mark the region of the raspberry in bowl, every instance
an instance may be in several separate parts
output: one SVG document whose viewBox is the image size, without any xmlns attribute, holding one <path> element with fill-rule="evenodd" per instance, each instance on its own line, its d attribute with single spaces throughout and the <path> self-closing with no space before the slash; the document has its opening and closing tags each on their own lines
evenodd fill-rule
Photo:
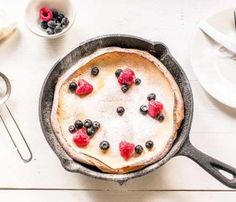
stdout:
<svg viewBox="0 0 236 202">
<path fill-rule="evenodd" d="M 69 0 L 60 1 L 56 0 L 41 0 L 35 1 L 31 0 L 28 5 L 26 9 L 25 18 L 26 25 L 31 32 L 41 37 L 52 39 L 50 38 L 57 38 L 62 36 L 70 29 L 74 22 L 75 16 L 75 12 L 74 7 L 71 1 Z"/>
</svg>

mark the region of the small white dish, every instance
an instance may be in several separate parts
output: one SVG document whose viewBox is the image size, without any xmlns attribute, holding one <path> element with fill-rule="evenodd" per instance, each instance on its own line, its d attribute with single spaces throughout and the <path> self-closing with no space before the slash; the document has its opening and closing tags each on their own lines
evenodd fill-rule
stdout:
<svg viewBox="0 0 236 202">
<path fill-rule="evenodd" d="M 74 6 L 71 0 L 31 0 L 27 6 L 26 8 L 25 15 L 25 21 L 26 25 L 31 32 L 41 37 L 47 38 L 50 39 L 57 38 L 62 36 L 70 29 L 74 22 L 76 13 L 74 7 Z M 68 26 L 59 33 L 52 35 L 47 35 L 46 31 L 41 28 L 40 23 L 39 12 L 42 7 L 47 7 L 51 9 L 55 9 L 62 13 L 69 19 L 69 23 Z"/>
<path fill-rule="evenodd" d="M 229 51 L 216 42 L 204 33 L 197 26 L 197 29 L 192 42 L 191 51 L 191 61 L 194 72 L 200 83 L 207 92 L 216 99 L 221 102 L 231 107 L 236 108 L 236 54 Z M 234 9 L 228 9 L 218 13 L 210 17 L 206 20 L 209 24 L 217 29 L 223 33 L 236 40 L 236 34 L 234 22 L 234 17 L 233 13 Z"/>
</svg>

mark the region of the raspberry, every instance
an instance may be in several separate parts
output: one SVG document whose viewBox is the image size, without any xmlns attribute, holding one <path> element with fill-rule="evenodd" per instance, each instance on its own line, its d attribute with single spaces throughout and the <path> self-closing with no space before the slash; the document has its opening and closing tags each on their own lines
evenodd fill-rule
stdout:
<svg viewBox="0 0 236 202">
<path fill-rule="evenodd" d="M 47 22 L 51 20 L 53 18 L 53 14 L 51 10 L 49 8 L 45 7 L 44 7 L 40 9 L 40 20 L 43 21 Z"/>
<path fill-rule="evenodd" d="M 89 83 L 83 79 L 81 79 L 78 81 L 78 85 L 77 88 L 75 92 L 77 95 L 85 95 L 91 93 L 93 90 L 93 86 Z"/>
<path fill-rule="evenodd" d="M 162 111 L 164 107 L 162 103 L 159 102 L 154 100 L 150 100 L 148 106 L 148 112 L 150 116 L 154 118 L 158 116 Z"/>
<path fill-rule="evenodd" d="M 87 131 L 83 128 L 82 128 L 78 130 L 76 134 L 73 138 L 74 143 L 79 147 L 84 147 L 88 145 L 90 141 L 90 139 L 86 132 Z"/>
<path fill-rule="evenodd" d="M 128 69 L 124 69 L 120 74 L 118 78 L 118 82 L 122 85 L 123 84 L 129 85 L 129 86 L 133 84 L 135 80 L 135 75 L 133 71 L 131 69 L 127 68 Z"/>
<path fill-rule="evenodd" d="M 119 148 L 121 156 L 125 159 L 129 159 L 132 155 L 134 151 L 135 145 L 131 143 L 125 141 L 121 141 L 119 145 Z"/>
</svg>

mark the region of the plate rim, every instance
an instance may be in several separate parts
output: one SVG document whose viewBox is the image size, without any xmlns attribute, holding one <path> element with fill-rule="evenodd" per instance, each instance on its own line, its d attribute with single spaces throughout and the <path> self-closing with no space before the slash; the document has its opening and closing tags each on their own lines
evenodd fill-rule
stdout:
<svg viewBox="0 0 236 202">
<path fill-rule="evenodd" d="M 194 61 L 193 53 L 195 48 L 194 47 L 194 43 L 197 37 L 197 36 L 200 32 L 198 25 L 198 23 L 194 26 L 194 30 L 192 35 L 192 39 L 190 45 L 190 61 L 192 68 L 193 72 L 201 86 L 210 96 L 222 104 L 232 108 L 236 109 L 236 102 L 234 103 L 233 103 L 230 101 L 228 101 L 220 96 L 217 92 L 217 95 L 206 83 L 206 81 L 204 81 L 196 70 L 198 68 L 196 63 Z M 206 20 L 206 21 L 215 16 L 220 14 L 221 13 L 233 10 L 233 7 L 225 9 L 224 9 L 213 14 L 209 16 L 202 20 Z"/>
</svg>

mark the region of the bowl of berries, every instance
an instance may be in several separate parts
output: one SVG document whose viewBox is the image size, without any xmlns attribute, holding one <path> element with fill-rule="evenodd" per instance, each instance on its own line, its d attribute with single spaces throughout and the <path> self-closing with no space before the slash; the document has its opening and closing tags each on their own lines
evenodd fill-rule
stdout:
<svg viewBox="0 0 236 202">
<path fill-rule="evenodd" d="M 41 37 L 44 37 L 50 39 L 61 37 L 63 35 L 70 29 L 74 22 L 75 18 L 75 10 L 73 4 L 71 0 L 31 0 L 26 8 L 25 19 L 26 25 L 31 32 Z"/>
</svg>

